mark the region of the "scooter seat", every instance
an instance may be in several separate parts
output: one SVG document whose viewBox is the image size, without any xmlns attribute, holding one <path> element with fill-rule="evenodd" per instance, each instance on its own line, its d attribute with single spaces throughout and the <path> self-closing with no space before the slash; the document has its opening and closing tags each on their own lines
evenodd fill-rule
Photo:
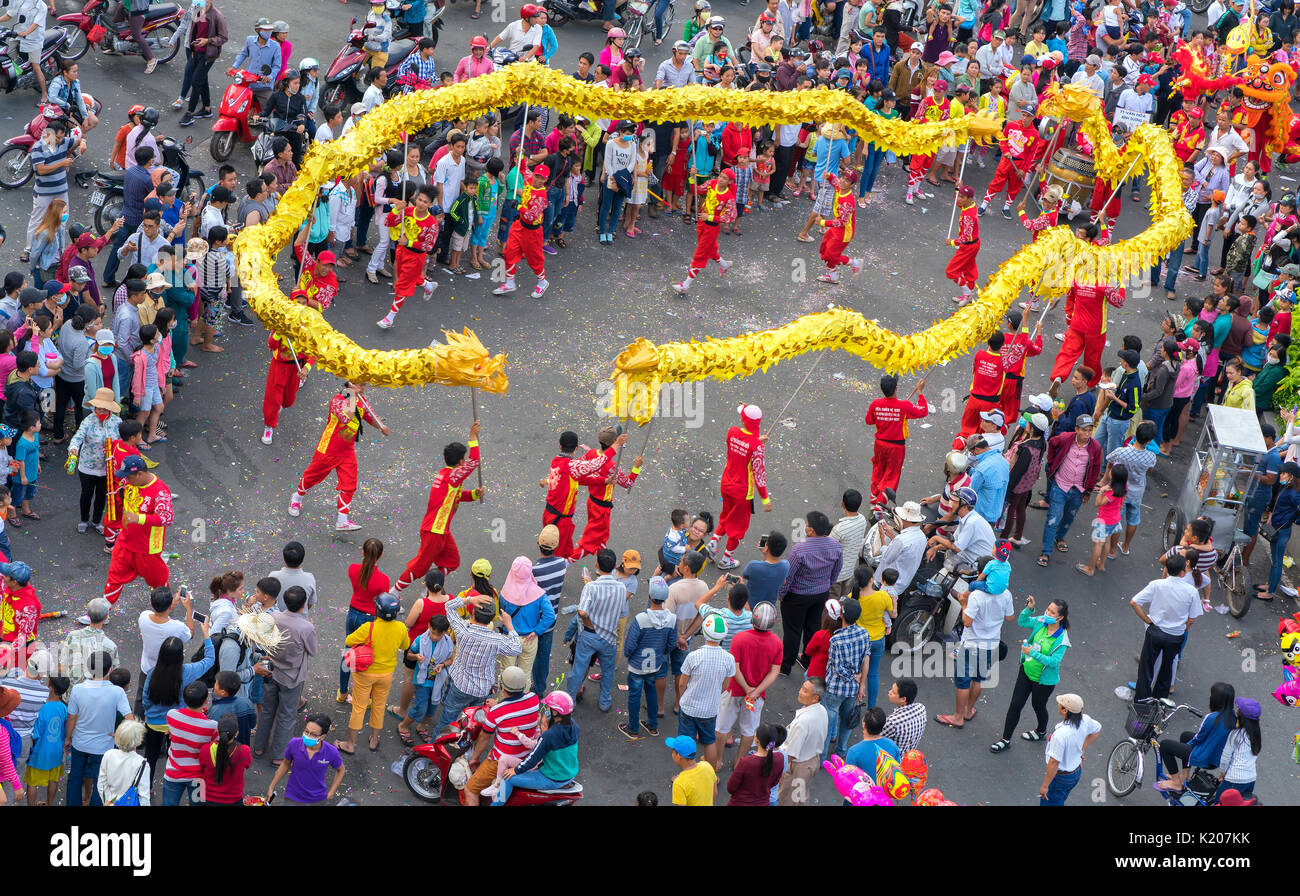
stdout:
<svg viewBox="0 0 1300 896">
<path fill-rule="evenodd" d="M 175 14 L 178 10 L 177 4 L 165 3 L 150 7 L 145 16 L 146 21 L 151 21 L 170 16 Z"/>
<path fill-rule="evenodd" d="M 388 67 L 392 68 L 401 62 L 415 50 L 416 45 L 415 41 L 402 39 L 390 43 L 388 62 Z"/>
<path fill-rule="evenodd" d="M 44 38 L 43 46 L 46 50 L 63 38 L 63 35 L 57 31 L 48 31 Z"/>
<path fill-rule="evenodd" d="M 125 172 L 116 170 L 100 170 L 96 172 L 97 176 L 105 180 L 113 182 L 124 182 L 124 176 Z"/>
<path fill-rule="evenodd" d="M 576 781 L 572 781 L 562 787 L 556 788 L 519 788 L 522 789 L 531 789 L 538 793 L 555 794 L 580 794 L 584 791 L 582 785 Z"/>
</svg>

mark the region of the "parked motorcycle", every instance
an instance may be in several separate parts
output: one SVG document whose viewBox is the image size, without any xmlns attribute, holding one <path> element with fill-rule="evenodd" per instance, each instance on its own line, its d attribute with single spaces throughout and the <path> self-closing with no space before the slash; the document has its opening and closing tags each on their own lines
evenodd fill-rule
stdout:
<svg viewBox="0 0 1300 896">
<path fill-rule="evenodd" d="M 0 153 L 0 186 L 9 189 L 16 189 L 24 186 L 31 180 L 33 173 L 30 158 L 30 151 L 37 143 L 51 120 L 65 117 L 62 109 L 52 103 L 42 105 L 21 134 L 4 141 L 5 148 Z M 100 112 L 101 104 L 88 94 L 83 94 L 88 110 L 97 116 Z M 82 138 L 82 131 L 75 121 L 70 120 L 69 134 L 76 142 Z"/>
<path fill-rule="evenodd" d="M 955 568 L 947 562 L 935 571 L 932 564 L 923 562 L 911 586 L 899 600 L 898 616 L 890 634 L 895 655 L 911 656 L 921 650 L 931 641 L 949 640 L 962 629 L 961 606 L 954 594 L 969 591 L 969 584 L 979 576 L 978 569 L 960 567 Z"/>
<path fill-rule="evenodd" d="M 450 724 L 447 732 L 439 736 L 433 742 L 415 746 L 403 765 L 402 775 L 413 794 L 420 800 L 441 805 L 463 805 L 463 793 L 451 782 L 456 776 L 452 771 L 453 764 L 462 756 L 470 752 L 483 729 L 485 706 L 467 707 L 460 717 Z M 571 805 L 582 797 L 583 787 L 575 780 L 560 789 L 534 790 L 517 787 L 513 789 L 506 806 Z"/>
<path fill-rule="evenodd" d="M 255 139 L 253 132 L 254 120 L 261 114 L 260 104 L 254 96 L 252 86 L 262 78 L 258 73 L 245 70 L 229 69 L 226 74 L 234 80 L 224 91 L 218 109 L 218 114 L 212 126 L 213 135 L 209 144 L 210 153 L 213 159 L 219 163 L 226 162 L 232 154 L 236 143 L 253 143 Z"/>
<path fill-rule="evenodd" d="M 109 0 L 89 0 L 80 12 L 58 16 L 59 26 L 47 33 L 61 33 L 67 42 L 62 54 L 65 59 L 78 60 L 87 53 L 92 45 L 103 51 L 123 55 L 141 55 L 126 21 L 113 23 Z M 184 11 L 177 4 L 164 3 L 150 6 L 145 15 L 142 33 L 156 59 L 161 63 L 170 62 L 180 50 L 180 41 L 171 42 Z"/>
<path fill-rule="evenodd" d="M 394 27 L 393 40 L 409 39 L 418 43 L 423 36 L 423 22 L 408 29 L 405 23 L 400 20 L 400 12 L 401 0 L 397 1 L 398 12 L 394 14 Z M 443 27 L 443 17 L 447 0 L 432 0 L 433 11 L 432 16 L 425 20 L 431 22 L 431 37 L 436 48 L 439 37 L 439 33 Z"/>
<path fill-rule="evenodd" d="M 545 0 L 542 4 L 548 15 L 548 22 L 553 28 L 562 26 L 571 20 L 580 21 L 603 21 L 603 0 Z M 618 0 L 616 11 L 620 22 L 625 22 L 625 12 L 631 0 Z"/>
<path fill-rule="evenodd" d="M 107 232 L 113 221 L 122 216 L 124 197 L 124 171 L 100 170 L 93 175 L 92 182 L 95 189 L 90 198 L 90 205 L 95 209 L 94 218 L 95 227 L 101 235 Z M 176 172 L 175 182 L 177 194 L 183 197 L 189 192 L 197 196 L 206 192 L 203 176 L 191 168 L 188 162 L 188 148 L 194 140 L 188 136 L 182 143 L 170 137 L 159 135 L 158 142 L 164 167 Z"/>
<path fill-rule="evenodd" d="M 17 37 L 11 29 L 0 30 L 0 87 L 6 95 L 19 88 L 37 89 L 36 76 L 30 62 L 24 53 L 16 62 L 10 57 L 10 41 L 16 41 Z M 39 62 L 47 84 L 57 75 L 59 70 L 58 59 L 66 59 L 75 58 L 66 55 L 66 38 L 61 31 L 55 29 L 46 32 Z"/>
<path fill-rule="evenodd" d="M 360 100 L 368 85 L 364 84 L 366 52 L 364 48 L 367 25 L 357 28 L 357 19 L 352 17 L 348 39 L 327 69 L 320 94 L 320 103 L 322 107 L 348 108 L 351 104 Z M 398 67 L 416 49 L 416 41 L 409 39 L 395 40 L 389 44 L 389 57 L 385 67 L 391 81 Z"/>
</svg>

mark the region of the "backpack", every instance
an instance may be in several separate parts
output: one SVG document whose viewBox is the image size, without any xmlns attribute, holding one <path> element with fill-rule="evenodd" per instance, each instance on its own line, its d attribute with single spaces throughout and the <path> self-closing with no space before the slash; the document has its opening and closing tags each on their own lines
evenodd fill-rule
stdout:
<svg viewBox="0 0 1300 896">
<path fill-rule="evenodd" d="M 15 764 L 22 754 L 22 740 L 8 719 L 0 719 L 0 726 L 8 733 L 11 757 Z"/>
<path fill-rule="evenodd" d="M 203 681 L 210 690 L 214 687 L 217 674 L 222 671 L 236 671 L 244 662 L 247 652 L 247 644 L 239 638 L 238 633 L 227 629 L 210 636 L 214 649 L 216 659 L 213 664 L 198 680 Z M 220 661 L 220 652 L 223 642 L 231 637 L 238 641 L 240 650 L 235 669 L 227 670 L 221 668 Z M 191 662 L 197 662 L 202 659 L 204 651 L 201 646 L 192 658 Z"/>
<path fill-rule="evenodd" d="M 140 806 L 139 785 L 144 771 L 148 764 L 146 761 L 141 761 L 134 779 L 130 787 L 109 805 L 116 806 Z"/>
</svg>

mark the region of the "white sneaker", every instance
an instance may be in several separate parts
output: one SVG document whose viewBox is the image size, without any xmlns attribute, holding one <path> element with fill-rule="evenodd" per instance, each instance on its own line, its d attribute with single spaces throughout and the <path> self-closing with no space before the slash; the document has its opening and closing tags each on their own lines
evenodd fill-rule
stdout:
<svg viewBox="0 0 1300 896">
<path fill-rule="evenodd" d="M 336 531 L 353 531 L 358 530 L 362 527 L 358 524 L 354 523 L 346 516 L 337 517 L 335 527 Z"/>
<path fill-rule="evenodd" d="M 392 328 L 394 322 L 392 317 L 386 316 L 377 321 L 377 326 L 386 330 Z"/>
<path fill-rule="evenodd" d="M 298 517 L 301 512 L 301 502 L 294 500 L 289 503 L 288 512 L 291 517 Z"/>
<path fill-rule="evenodd" d="M 818 281 L 834 285 L 838 285 L 840 281 L 838 274 L 832 272 L 820 274 L 817 278 Z"/>
<path fill-rule="evenodd" d="M 677 294 L 683 296 L 687 294 L 689 287 L 687 282 L 683 281 L 672 284 L 672 287 Z"/>
<path fill-rule="evenodd" d="M 908 192 L 905 198 L 905 203 L 909 205 L 915 205 L 914 195 L 912 192 Z"/>
<path fill-rule="evenodd" d="M 859 258 L 854 259 L 850 259 L 849 264 L 853 274 L 856 275 L 861 271 L 863 260 Z"/>
<path fill-rule="evenodd" d="M 1296 589 L 1285 585 L 1280 585 L 1279 589 L 1284 596 L 1291 598 L 1296 598 L 1298 593 Z"/>
<path fill-rule="evenodd" d="M 465 279 L 470 280 L 478 280 L 481 276 L 480 272 L 476 271 L 471 271 L 464 275 Z"/>
<path fill-rule="evenodd" d="M 934 193 L 923 190 L 918 191 L 918 195 L 925 199 L 929 199 L 934 198 Z"/>
<path fill-rule="evenodd" d="M 274 431 L 274 427 L 266 426 L 260 440 L 262 443 L 268 445 L 272 444 Z"/>
<path fill-rule="evenodd" d="M 719 263 L 720 274 L 725 277 L 729 269 L 733 264 L 729 261 L 724 259 L 720 259 L 718 265 Z"/>
<path fill-rule="evenodd" d="M 738 567 L 739 563 L 732 557 L 724 553 L 723 555 L 714 559 L 715 566 L 721 570 L 729 570 Z"/>
<path fill-rule="evenodd" d="M 531 295 L 535 299 L 539 299 L 543 297 L 549 286 L 549 281 L 543 279 L 538 281 L 537 285 Z"/>
<path fill-rule="evenodd" d="M 984 157 L 977 157 L 977 164 L 980 169 L 986 169 L 986 163 Z"/>
<path fill-rule="evenodd" d="M 960 295 L 952 297 L 952 301 L 959 306 L 963 306 L 967 302 L 969 297 L 965 295 Z"/>
<path fill-rule="evenodd" d="M 507 280 L 505 283 L 493 290 L 493 295 L 506 295 L 515 292 L 516 286 L 513 280 Z"/>
<path fill-rule="evenodd" d="M 1057 341 L 1064 342 L 1065 340 L 1065 333 L 1058 333 L 1053 336 Z"/>
<path fill-rule="evenodd" d="M 430 298 L 438 285 L 435 281 L 429 280 L 425 280 L 423 286 L 425 296 L 426 300 Z"/>
</svg>

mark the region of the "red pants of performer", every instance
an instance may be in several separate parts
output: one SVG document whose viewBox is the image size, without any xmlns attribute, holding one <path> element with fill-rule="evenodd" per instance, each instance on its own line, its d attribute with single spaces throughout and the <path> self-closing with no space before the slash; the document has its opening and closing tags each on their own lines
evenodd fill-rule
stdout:
<svg viewBox="0 0 1300 896">
<path fill-rule="evenodd" d="M 527 260 L 528 265 L 539 279 L 545 279 L 543 240 L 540 225 L 532 228 L 526 227 L 520 220 L 516 220 L 510 230 L 504 253 L 507 278 L 514 279 L 520 258 Z"/>
<path fill-rule="evenodd" d="M 116 603 L 124 586 L 141 577 L 151 589 L 166 586 L 169 580 L 169 569 L 160 554 L 143 554 L 127 547 L 125 541 L 114 546 L 103 596 L 112 604 Z"/>
<path fill-rule="evenodd" d="M 345 515 L 349 513 L 351 501 L 356 491 L 358 471 L 355 450 L 345 454 L 331 455 L 316 452 L 301 478 L 297 488 L 297 495 L 299 500 L 313 487 L 327 478 L 332 471 L 337 473 L 337 513 Z"/>
<path fill-rule="evenodd" d="M 554 551 L 554 555 L 568 559 L 576 559 L 574 552 L 573 541 L 574 526 L 572 516 L 559 516 L 549 511 L 544 511 L 543 518 L 543 525 L 555 525 L 559 532 L 559 538 L 557 546 Z"/>
<path fill-rule="evenodd" d="M 1002 408 L 1002 399 L 992 400 L 977 398 L 973 395 L 967 399 L 962 418 L 959 436 L 964 437 L 979 431 L 980 413 Z"/>
<path fill-rule="evenodd" d="M 447 576 L 460 566 L 460 557 L 456 541 L 450 532 L 439 534 L 424 530 L 421 534 L 419 551 L 415 557 L 409 562 L 397 581 L 394 590 L 400 592 L 427 574 L 432 567 L 436 566 Z"/>
<path fill-rule="evenodd" d="M 933 156 L 914 154 L 910 157 L 908 172 L 908 191 L 912 192 L 917 188 L 925 174 L 933 163 Z"/>
<path fill-rule="evenodd" d="M 1113 222 L 1120 214 L 1123 200 L 1122 193 L 1123 184 L 1111 185 L 1098 176 L 1095 180 L 1089 207 L 1094 217 L 1104 214 L 1108 222 Z"/>
<path fill-rule="evenodd" d="M 404 301 L 412 296 L 417 288 L 424 284 L 427 254 L 409 249 L 399 244 L 395 249 L 394 272 L 394 300 L 390 309 L 391 313 L 396 314 L 401 308 Z"/>
<path fill-rule="evenodd" d="M 946 277 L 958 285 L 971 289 L 975 288 L 978 278 L 977 258 L 980 247 L 980 240 L 972 243 L 958 246 L 945 270 Z"/>
<path fill-rule="evenodd" d="M 877 439 L 874 446 L 871 479 L 871 499 L 873 503 L 884 503 L 886 489 L 897 489 L 906 453 L 905 445 Z"/>
<path fill-rule="evenodd" d="M 1019 411 L 1023 388 L 1023 377 L 1017 377 L 1009 374 L 1005 377 L 1002 394 L 1002 407 L 1004 420 L 1008 425 L 1019 415 Z"/>
<path fill-rule="evenodd" d="M 846 244 L 843 238 L 843 230 L 839 228 L 828 228 L 823 237 L 820 247 L 820 256 L 826 264 L 829 270 L 833 271 L 837 266 L 849 264 L 850 259 L 844 254 Z"/>
<path fill-rule="evenodd" d="M 577 550 L 577 558 L 589 555 L 594 555 L 604 548 L 609 540 L 612 509 L 596 504 L 589 500 L 587 504 L 587 520 Z"/>
<path fill-rule="evenodd" d="M 752 514 L 752 501 L 742 495 L 736 496 L 722 493 L 722 508 L 715 531 L 715 538 L 727 537 L 726 551 L 732 553 L 746 535 Z"/>
<path fill-rule="evenodd" d="M 104 529 L 105 545 L 110 548 L 114 547 L 116 540 L 121 529 L 121 520 L 124 509 L 121 492 L 114 495 L 109 494 L 104 518 L 102 522 Z M 114 518 L 109 520 L 109 509 L 114 510 Z"/>
<path fill-rule="evenodd" d="M 263 406 L 264 425 L 273 428 L 277 426 L 280 411 L 294 406 L 301 382 L 296 364 L 272 358 L 268 369 Z"/>
<path fill-rule="evenodd" d="M 999 162 L 989 186 L 982 200 L 982 204 L 987 205 L 1005 188 L 1007 193 L 1006 204 L 1010 204 L 1015 201 L 1023 185 L 1022 173 L 1009 158 L 1003 158 Z"/>
<path fill-rule="evenodd" d="M 704 271 L 709 261 L 721 262 L 718 246 L 718 237 L 721 226 L 703 221 L 697 221 L 697 243 L 688 272 L 688 280 L 694 278 Z"/>
<path fill-rule="evenodd" d="M 1083 363 L 1093 371 L 1093 375 L 1088 385 L 1093 388 L 1100 381 L 1102 352 L 1105 344 L 1105 333 L 1084 333 L 1070 326 L 1065 333 L 1065 340 L 1055 359 L 1050 379 L 1066 381 L 1070 376 L 1081 354 Z"/>
</svg>

